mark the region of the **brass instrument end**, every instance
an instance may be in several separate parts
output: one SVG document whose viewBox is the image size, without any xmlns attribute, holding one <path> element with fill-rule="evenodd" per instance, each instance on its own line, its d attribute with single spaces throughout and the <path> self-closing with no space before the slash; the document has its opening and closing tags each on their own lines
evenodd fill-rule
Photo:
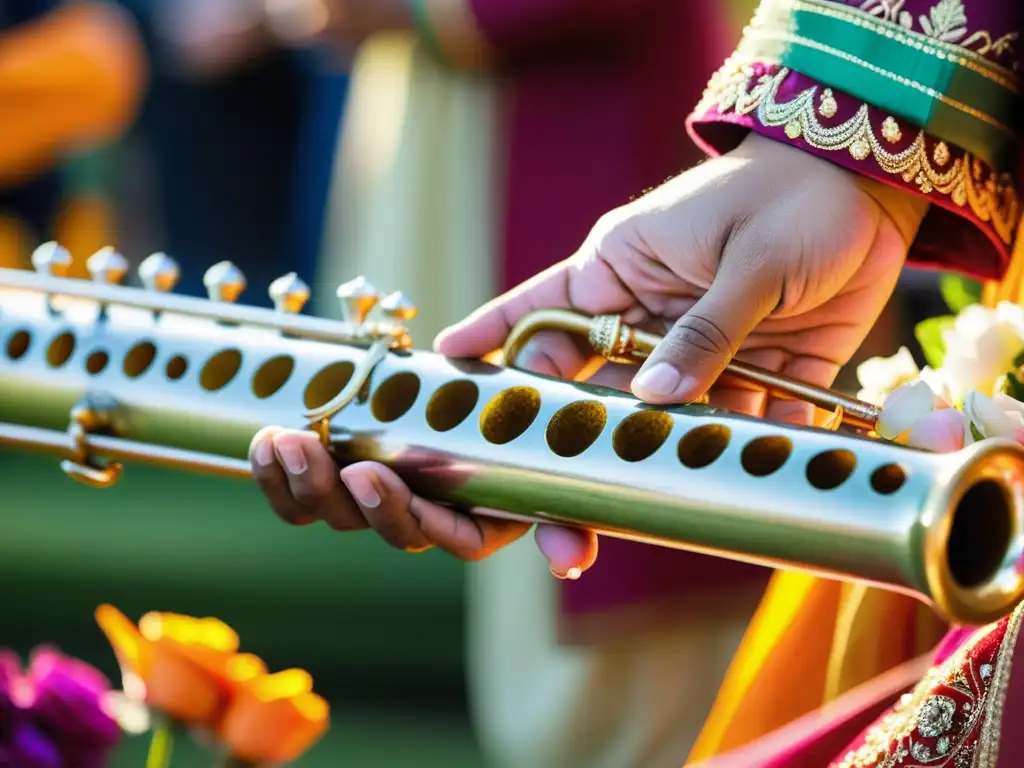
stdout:
<svg viewBox="0 0 1024 768">
<path fill-rule="evenodd" d="M 984 625 L 1009 614 L 1024 597 L 1024 449 L 1013 441 L 993 439 L 976 443 L 960 452 L 951 462 L 955 469 L 948 481 L 939 485 L 927 504 L 921 520 L 924 543 L 924 578 L 930 598 L 940 612 L 965 625 Z"/>
</svg>

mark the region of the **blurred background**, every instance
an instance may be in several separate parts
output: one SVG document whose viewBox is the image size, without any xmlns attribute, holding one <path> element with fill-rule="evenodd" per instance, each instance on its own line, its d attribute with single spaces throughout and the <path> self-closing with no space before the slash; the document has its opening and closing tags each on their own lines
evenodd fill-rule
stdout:
<svg viewBox="0 0 1024 768">
<path fill-rule="evenodd" d="M 384 280 L 399 275 L 428 234 L 417 230 L 396 241 L 389 211 L 371 210 L 357 183 L 368 161 L 360 136 L 391 136 L 393 153 L 411 152 L 400 136 L 413 111 L 406 89 L 430 76 L 420 57 L 395 55 L 399 42 L 377 39 L 389 22 L 352 28 L 324 43 L 314 15 L 251 0 L 124 0 L 116 6 L 54 0 L 0 0 L 0 265 L 29 268 L 31 250 L 45 240 L 59 239 L 75 256 L 75 273 L 85 276 L 85 259 L 102 246 L 113 245 L 135 264 L 153 251 L 169 252 L 182 266 L 181 292 L 203 296 L 202 273 L 225 258 L 242 268 L 250 284 L 241 301 L 267 306 L 266 285 L 293 269 L 314 287 L 313 312 L 329 315 L 336 282 L 359 274 L 376 249 L 396 254 L 393 266 L 382 265 Z M 150 609 L 219 617 L 238 630 L 245 649 L 261 655 L 272 669 L 305 666 L 334 708 L 330 734 L 297 765 L 471 766 L 484 764 L 470 727 L 465 678 L 464 565 L 435 551 L 414 558 L 392 551 L 370 534 L 335 536 L 321 526 L 284 530 L 251 486 L 133 467 L 119 487 L 99 493 L 76 486 L 50 461 L 5 454 L 0 469 L 3 504 L 0 533 L 0 642 L 21 652 L 48 641 L 117 677 L 113 656 L 91 617 L 97 603 L 110 602 L 135 619 Z M 506 285 L 515 267 L 475 264 L 474 247 L 494 232 L 469 231 L 447 212 L 434 212 L 430 224 L 442 220 L 468 237 L 459 302 L 426 301 L 418 330 L 422 346 L 437 329 Z M 911 331 L 917 320 L 943 311 L 932 276 L 910 272 L 860 358 L 915 346 Z M 717 49 L 703 52 L 716 63 L 692 73 L 696 98 L 712 69 L 731 49 L 754 2 L 712 3 L 723 33 Z M 463 136 L 453 162 L 468 179 L 486 178 L 489 153 L 503 153 L 500 108 L 488 143 Z M 460 103 L 476 104 L 512 86 L 501 72 L 483 97 L 475 74 L 462 83 L 470 97 L 435 89 L 436 99 L 452 99 L 445 118 L 457 133 Z M 353 72 L 373 71 L 372 107 L 349 116 Z M 420 163 L 420 186 L 461 207 L 438 168 Z M 427 295 L 435 290 L 415 276 L 440 268 L 426 256 L 408 284 L 379 286 Z M 128 740 L 116 765 L 141 766 L 145 740 Z M 547 65 L 548 48 L 528 48 L 517 77 Z M 589 211 L 556 246 L 568 252 L 586 233 Z M 621 52 L 598 46 L 588 67 L 614 67 Z M 203 765 L 183 745 L 174 765 Z M 630 121 L 628 110 L 611 104 L 611 120 Z M 856 391 L 851 365 L 839 386 Z M 670 175 L 668 171 L 634 188 L 632 195 Z M 354 148 L 338 149 L 347 134 Z M 627 200 L 609 197 L 608 208 Z"/>
</svg>

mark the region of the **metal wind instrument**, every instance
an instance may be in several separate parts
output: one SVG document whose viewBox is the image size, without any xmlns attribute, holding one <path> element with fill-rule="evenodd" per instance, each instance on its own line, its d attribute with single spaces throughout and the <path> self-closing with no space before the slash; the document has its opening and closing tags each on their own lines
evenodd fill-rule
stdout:
<svg viewBox="0 0 1024 768">
<path fill-rule="evenodd" d="M 293 273 L 269 286 L 278 311 L 239 306 L 245 277 L 226 261 L 206 273 L 209 301 L 172 295 L 178 267 L 163 253 L 149 257 L 138 270 L 144 289 L 119 286 L 129 270 L 123 256 L 106 249 L 89 259 L 93 282 L 66 279 L 69 256 L 56 244 L 46 244 L 33 257 L 36 273 L 0 269 L 0 446 L 54 454 L 68 476 L 95 487 L 111 486 L 131 461 L 242 478 L 249 476 L 248 446 L 255 432 L 268 425 L 315 429 L 341 463 L 373 459 L 391 466 L 417 493 L 436 501 L 499 516 L 583 526 L 601 533 L 771 566 L 860 581 L 919 596 L 955 623 L 984 623 L 1008 614 L 1024 595 L 1024 451 L 1014 443 L 989 439 L 950 456 L 933 454 L 834 429 L 798 428 L 700 406 L 650 407 L 621 392 L 413 350 L 405 325 L 416 309 L 402 294 L 381 295 L 362 278 L 338 289 L 346 320 L 337 322 L 299 315 L 310 291 Z M 508 363 L 533 333 L 547 328 L 585 334 L 598 354 L 619 361 L 642 359 L 658 341 L 611 318 L 591 318 L 548 309 L 523 319 L 505 346 Z M 873 406 L 736 363 L 727 371 L 731 378 L 834 410 L 834 420 L 867 432 L 878 416 Z"/>
</svg>

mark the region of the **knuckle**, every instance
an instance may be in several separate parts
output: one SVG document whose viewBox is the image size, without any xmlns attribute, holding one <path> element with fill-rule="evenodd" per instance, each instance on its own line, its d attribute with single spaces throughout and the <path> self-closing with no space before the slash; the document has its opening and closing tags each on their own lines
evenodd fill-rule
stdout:
<svg viewBox="0 0 1024 768">
<path fill-rule="evenodd" d="M 337 488 L 336 484 L 328 477 L 309 477 L 293 489 L 293 497 L 302 505 L 314 508 L 325 505 Z"/>
<path fill-rule="evenodd" d="M 405 549 L 418 543 L 422 543 L 420 539 L 412 534 L 408 527 L 392 517 L 373 521 L 373 529 L 378 535 L 394 548 Z"/>
<path fill-rule="evenodd" d="M 342 514 L 335 514 L 324 517 L 330 529 L 340 532 L 349 532 L 365 528 L 366 524 L 361 524 L 348 515 Z"/>
<path fill-rule="evenodd" d="M 698 350 L 710 356 L 730 355 L 735 353 L 735 345 L 722 328 L 709 318 L 691 311 L 679 321 L 670 335 L 673 351 L 680 352 L 684 350 Z"/>
</svg>

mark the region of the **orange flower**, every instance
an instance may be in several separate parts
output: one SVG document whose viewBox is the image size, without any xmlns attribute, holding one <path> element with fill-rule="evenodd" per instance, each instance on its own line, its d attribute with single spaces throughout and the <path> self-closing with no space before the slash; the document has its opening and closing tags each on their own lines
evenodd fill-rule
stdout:
<svg viewBox="0 0 1024 768">
<path fill-rule="evenodd" d="M 220 736 L 235 757 L 257 764 L 280 764 L 294 761 L 324 734 L 329 724 L 329 706 L 325 700 L 312 692 L 312 678 L 305 670 L 292 669 L 272 674 L 259 676 L 239 686 L 221 724 Z"/>
<path fill-rule="evenodd" d="M 232 629 L 218 619 L 206 618 L 200 619 L 174 614 L 151 612 L 142 617 L 137 627 L 113 606 L 103 605 L 96 610 L 96 620 L 111 644 L 122 670 L 125 692 L 133 698 L 144 699 L 148 705 L 175 719 L 189 724 L 215 726 L 237 685 L 266 674 L 266 667 L 257 656 L 238 653 L 239 638 Z"/>
</svg>

